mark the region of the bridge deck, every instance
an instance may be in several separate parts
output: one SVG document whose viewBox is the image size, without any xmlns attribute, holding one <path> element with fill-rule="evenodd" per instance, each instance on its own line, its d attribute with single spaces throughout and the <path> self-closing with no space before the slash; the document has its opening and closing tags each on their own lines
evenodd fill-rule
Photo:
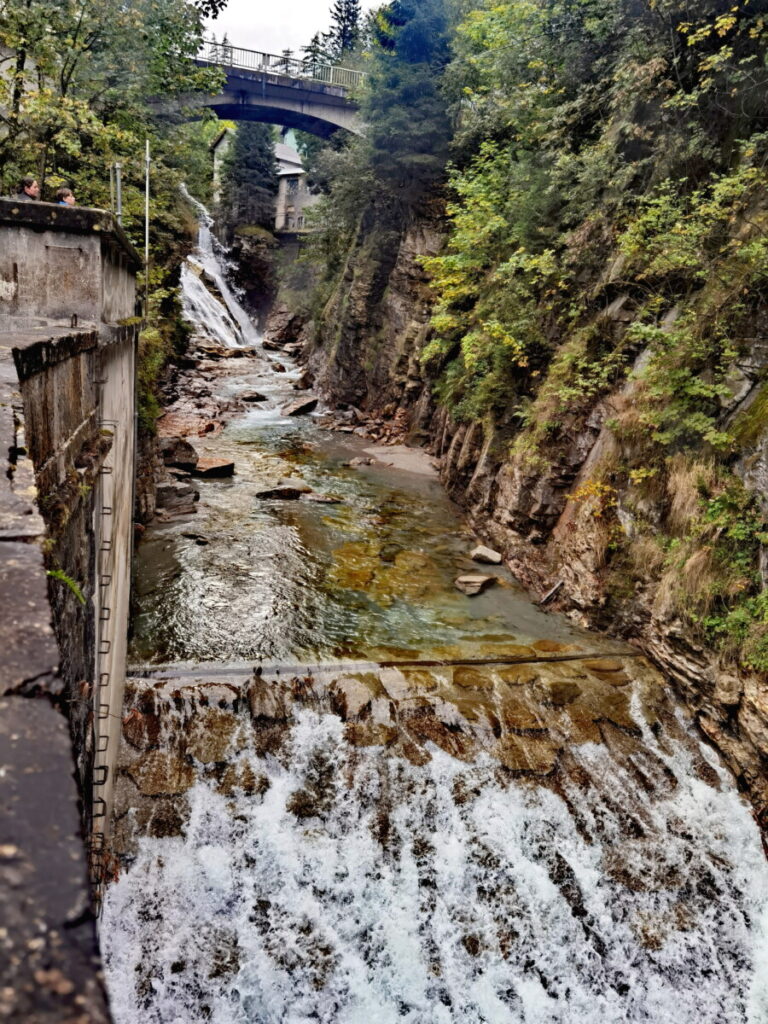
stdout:
<svg viewBox="0 0 768 1024">
<path fill-rule="evenodd" d="M 310 59 L 301 60 L 287 54 L 279 55 L 250 50 L 210 40 L 205 42 L 198 58 L 200 62 L 217 66 L 235 68 L 340 87 L 348 92 L 360 87 L 366 76 L 364 72 L 340 67 Z"/>
</svg>

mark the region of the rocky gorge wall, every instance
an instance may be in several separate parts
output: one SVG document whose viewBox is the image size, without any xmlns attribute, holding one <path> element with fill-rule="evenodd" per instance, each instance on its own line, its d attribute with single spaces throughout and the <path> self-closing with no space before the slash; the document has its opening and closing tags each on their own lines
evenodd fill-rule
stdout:
<svg viewBox="0 0 768 1024">
<path fill-rule="evenodd" d="M 697 504 L 696 484 L 681 462 L 662 487 L 641 489 L 615 471 L 623 448 L 613 429 L 617 417 L 631 412 L 637 383 L 631 376 L 611 393 L 602 393 L 587 409 L 577 408 L 560 416 L 558 441 L 534 461 L 512 451 L 520 425 L 491 418 L 460 423 L 434 401 L 433 383 L 419 358 L 430 335 L 432 294 L 419 257 L 439 252 L 447 227 L 435 213 L 413 216 L 399 225 L 381 212 L 364 223 L 322 315 L 308 330 L 309 361 L 322 390 L 335 405 L 353 406 L 365 413 L 366 429 L 378 437 L 394 434 L 428 446 L 440 459 L 442 479 L 450 494 L 465 507 L 477 532 L 501 550 L 514 574 L 548 606 L 562 610 L 581 623 L 627 639 L 647 653 L 674 684 L 706 736 L 719 748 L 750 798 L 764 832 L 768 827 L 768 686 L 762 673 L 745 670 L 697 639 L 672 596 L 673 584 L 656 556 L 647 555 L 635 525 L 641 519 L 668 530 Z M 761 418 L 766 347 L 758 343 L 733 366 L 733 397 L 723 401 L 722 420 L 747 419 L 752 427 L 742 441 L 738 464 L 741 476 L 764 504 L 767 433 Z M 633 321 L 633 300 L 617 286 L 615 256 L 597 274 L 593 317 L 601 330 L 621 336 Z M 638 349 L 634 365 L 640 369 L 646 356 Z"/>
</svg>

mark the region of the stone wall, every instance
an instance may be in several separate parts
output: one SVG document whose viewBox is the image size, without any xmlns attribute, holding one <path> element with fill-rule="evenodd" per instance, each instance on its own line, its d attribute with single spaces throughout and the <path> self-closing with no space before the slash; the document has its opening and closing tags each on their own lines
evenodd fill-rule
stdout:
<svg viewBox="0 0 768 1024">
<path fill-rule="evenodd" d="M 88 638 L 94 619 L 66 584 L 47 575 L 47 566 L 64 563 L 73 579 L 87 580 L 91 556 L 90 515 L 88 496 L 57 487 L 56 463 L 69 468 L 91 433 L 86 415 L 84 429 L 76 407 L 70 411 L 43 382 L 77 374 L 91 359 L 99 335 L 89 332 L 53 336 L 0 334 L 0 642 L 0 763 L 10 769 L 0 774 L 0 884 L 3 892 L 3 927 L 0 936 L 0 1019 L 21 1023 L 79 1021 L 100 1024 L 109 1020 L 105 994 L 99 977 L 95 925 L 89 910 L 88 862 L 81 836 L 80 795 L 73 771 L 73 734 L 80 778 L 86 775 L 93 750 L 85 744 L 91 715 L 89 705 L 72 696 L 80 689 L 71 681 L 89 674 Z M 11 350 L 13 340 L 19 362 L 29 369 L 44 352 L 62 357 L 43 373 L 30 375 L 30 398 L 25 402 Z M 60 458 L 46 460 L 44 455 L 57 432 L 73 434 L 74 444 L 61 447 Z M 38 490 L 31 452 L 41 459 L 43 489 Z M 41 498 L 47 493 L 54 497 L 43 517 Z"/>
</svg>

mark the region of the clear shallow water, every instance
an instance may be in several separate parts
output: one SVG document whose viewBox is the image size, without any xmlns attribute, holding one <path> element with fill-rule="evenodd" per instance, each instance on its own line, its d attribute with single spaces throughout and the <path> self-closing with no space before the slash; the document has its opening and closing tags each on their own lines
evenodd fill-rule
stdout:
<svg viewBox="0 0 768 1024">
<path fill-rule="evenodd" d="M 474 542 L 436 478 L 379 466 L 346 467 L 342 464 L 363 455 L 364 442 L 342 441 L 307 418 L 300 421 L 281 418 L 274 407 L 235 421 L 205 449 L 236 463 L 237 475 L 230 481 L 201 482 L 200 514 L 184 522 L 151 527 L 139 548 L 136 593 L 139 612 L 134 621 L 132 651 L 133 662 L 321 660 L 340 657 L 384 659 L 400 656 L 480 656 L 546 636 L 564 643 L 599 644 L 563 620 L 544 615 L 534 607 L 504 569 L 489 568 L 502 584 L 471 600 L 455 589 L 452 581 L 461 573 L 487 571 L 467 558 Z M 328 505 L 304 501 L 262 501 L 254 493 L 282 478 L 300 478 L 318 493 L 340 497 L 342 504 Z M 202 547 L 184 533 L 200 533 L 210 542 Z M 285 391 L 274 396 L 275 406 L 291 396 Z M 254 385 L 264 391 L 263 378 L 255 377 Z"/>
</svg>

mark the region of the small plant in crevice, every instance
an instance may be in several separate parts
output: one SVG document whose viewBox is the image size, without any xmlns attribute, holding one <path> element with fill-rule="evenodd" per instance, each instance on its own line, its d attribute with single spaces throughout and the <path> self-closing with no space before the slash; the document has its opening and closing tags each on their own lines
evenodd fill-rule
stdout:
<svg viewBox="0 0 768 1024">
<path fill-rule="evenodd" d="M 86 599 L 79 584 L 69 576 L 61 569 L 47 570 L 46 576 L 56 580 L 66 585 L 73 594 L 79 603 L 84 606 L 86 603 Z"/>
</svg>

